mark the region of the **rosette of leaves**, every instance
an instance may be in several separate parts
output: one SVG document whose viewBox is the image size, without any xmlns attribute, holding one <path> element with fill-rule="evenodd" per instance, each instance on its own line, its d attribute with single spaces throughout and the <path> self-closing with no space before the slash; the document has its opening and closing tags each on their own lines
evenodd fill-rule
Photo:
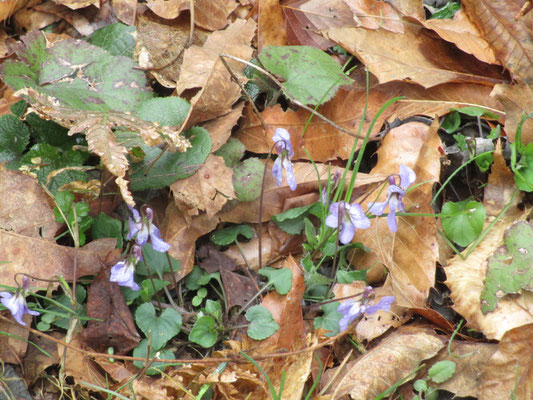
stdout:
<svg viewBox="0 0 533 400">
<path fill-rule="evenodd" d="M 148 87 L 144 72 L 140 71 L 132 59 L 122 56 L 116 56 L 101 48 L 81 40 L 67 39 L 50 44 L 42 32 L 34 31 L 24 36 L 15 52 L 19 60 L 8 60 L 0 68 L 2 79 L 15 90 L 17 95 L 26 99 L 31 105 L 27 113 L 34 112 L 45 119 L 50 119 L 69 129 L 69 135 L 85 132 L 90 151 L 98 155 L 106 168 L 117 177 L 116 181 L 126 202 L 135 205 L 124 176 L 129 168 L 128 151 L 115 137 L 114 129 L 121 127 L 127 129 L 131 135 L 139 138 L 148 146 L 154 146 L 165 142 L 171 151 L 185 152 L 190 144 L 177 127 L 162 126 L 156 122 L 145 120 L 136 113 L 143 108 L 144 103 L 154 98 L 154 94 Z"/>
</svg>

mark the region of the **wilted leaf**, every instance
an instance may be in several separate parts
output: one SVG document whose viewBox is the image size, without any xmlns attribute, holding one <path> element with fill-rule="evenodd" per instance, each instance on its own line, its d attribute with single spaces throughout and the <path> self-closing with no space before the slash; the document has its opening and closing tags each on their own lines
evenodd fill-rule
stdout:
<svg viewBox="0 0 533 400">
<path fill-rule="evenodd" d="M 251 58 L 252 50 L 249 44 L 255 32 L 255 22 L 251 19 L 247 21 L 238 19 L 223 31 L 218 31 L 211 34 L 202 47 L 194 45 L 185 50 L 183 62 L 179 80 L 176 85 L 176 91 L 181 95 L 186 89 L 201 89 L 191 98 L 192 109 L 188 119 L 188 126 L 220 116 L 232 110 L 232 105 L 241 97 L 241 91 L 237 83 L 233 82 L 230 74 L 220 60 L 220 54 L 229 54 L 247 60 Z M 226 60 L 235 75 L 242 79 L 243 75 L 244 64 L 230 60 Z"/>
<path fill-rule="evenodd" d="M 380 394 L 397 382 L 408 377 L 423 361 L 436 355 L 445 344 L 443 338 L 435 333 L 433 329 L 429 328 L 412 327 L 407 329 L 400 329 L 363 356 L 356 360 L 348 363 L 343 369 L 328 390 L 327 393 L 332 394 L 333 398 L 338 398 L 348 394 L 355 399 L 371 399 Z M 338 372 L 336 367 L 327 371 L 322 380 L 324 385 Z"/>
<path fill-rule="evenodd" d="M 467 0 L 462 2 L 467 13 L 494 49 L 497 57 L 505 67 L 509 69 L 513 77 L 522 83 L 531 83 L 533 79 L 533 39 L 530 26 L 524 18 L 515 19 L 524 3 L 518 0 Z"/>
<path fill-rule="evenodd" d="M 37 238 L 52 239 L 55 235 L 60 224 L 56 222 L 53 212 L 53 205 L 50 198 L 38 184 L 35 178 L 22 173 L 0 168 L 0 201 L 0 228 L 9 231 L 15 232 L 25 236 Z"/>
<path fill-rule="evenodd" d="M 445 269 L 447 279 L 445 283 L 451 291 L 450 298 L 453 302 L 452 308 L 465 318 L 468 326 L 483 333 L 489 339 L 500 340 L 506 332 L 514 328 L 533 322 L 533 317 L 531 311 L 533 303 L 533 293 L 525 291 L 519 296 L 500 298 L 497 309 L 490 313 L 483 315 L 481 311 L 480 295 L 484 288 L 483 283 L 486 276 L 487 260 L 502 243 L 505 230 L 515 221 L 521 221 L 528 217 L 529 211 L 521 212 L 514 206 L 493 226 L 484 239 L 469 256 L 465 261 L 458 256 L 453 258 Z"/>
<path fill-rule="evenodd" d="M 90 285 L 87 302 L 87 315 L 92 318 L 100 319 L 102 321 L 89 321 L 88 326 L 83 332 L 83 337 L 85 342 L 94 349 L 98 351 L 104 351 L 110 346 L 114 347 L 115 351 L 120 354 L 125 354 L 133 348 L 138 345 L 141 339 L 137 332 L 133 318 L 118 284 L 114 282 L 109 282 L 110 273 L 109 269 L 102 269 L 98 274 L 95 281 Z M 99 268 L 102 264 L 98 263 Z"/>
</svg>

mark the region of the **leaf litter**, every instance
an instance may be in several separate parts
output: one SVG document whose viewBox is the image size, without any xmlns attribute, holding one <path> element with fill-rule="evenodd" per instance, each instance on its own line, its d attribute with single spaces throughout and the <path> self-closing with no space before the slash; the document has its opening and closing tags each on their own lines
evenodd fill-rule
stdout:
<svg viewBox="0 0 533 400">
<path fill-rule="evenodd" d="M 17 371 L 36 396 L 39 387 L 59 398 L 69 391 L 105 398 L 105 392 L 142 399 L 200 398 L 247 399 L 427 398 L 437 390 L 480 399 L 531 398 L 531 333 L 533 306 L 531 270 L 531 217 L 533 112 L 531 15 L 516 1 L 465 1 L 450 18 L 436 19 L 438 7 L 451 2 L 357 0 L 266 2 L 224 0 L 195 1 L 149 1 L 141 6 L 136 1 L 39 3 L 14 2 L 0 6 L 2 56 L 0 108 L 0 278 L 2 301 L 0 312 L 0 360 L 25 367 Z M 170 247 L 167 255 L 146 244 L 135 268 L 138 292 L 109 281 L 110 266 L 131 256 L 126 238 L 141 234 L 124 203 L 138 210 Z M 368 230 L 358 226 L 352 241 L 338 240 L 336 231 L 348 226 L 338 213 L 339 227 L 324 225 L 331 203 L 360 205 L 370 220 Z M 28 330 L 11 319 L 14 298 L 23 300 L 39 316 L 23 315 Z M 385 201 L 397 212 L 395 233 L 371 205 Z M 298 184 L 295 190 L 272 176 L 275 155 Z M 486 138 L 492 158 L 485 169 L 476 143 Z M 57 217 L 64 190 L 72 192 L 72 209 Z M 410 168 L 417 177 L 411 188 L 401 185 L 401 168 Z M 345 332 L 339 325 L 347 300 L 354 317 Z M 465 234 L 480 207 L 486 211 L 471 236 Z M 277 128 L 288 131 L 289 145 L 273 142 Z M 364 310 L 392 297 L 395 302 L 374 312 Z M 19 285 L 29 276 L 29 289 Z"/>
</svg>

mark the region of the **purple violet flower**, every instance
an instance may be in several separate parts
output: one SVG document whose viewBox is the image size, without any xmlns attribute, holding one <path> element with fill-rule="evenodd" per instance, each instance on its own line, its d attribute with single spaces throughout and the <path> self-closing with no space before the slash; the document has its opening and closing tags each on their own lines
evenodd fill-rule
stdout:
<svg viewBox="0 0 533 400">
<path fill-rule="evenodd" d="M 146 207 L 145 212 L 145 216 L 141 217 L 138 211 L 132 207 L 129 208 L 133 215 L 133 219 L 129 218 L 129 231 L 126 239 L 130 240 L 136 236 L 136 243 L 141 247 L 145 245 L 150 237 L 153 249 L 159 252 L 165 252 L 170 249 L 170 245 L 161 239 L 159 230 L 153 223 L 153 218 L 154 216 L 153 211 L 150 207 Z"/>
<path fill-rule="evenodd" d="M 277 182 L 278 187 L 281 187 L 282 183 L 282 169 L 286 169 L 286 178 L 291 190 L 295 190 L 297 186 L 290 159 L 293 157 L 294 153 L 290 140 L 290 135 L 288 131 L 282 128 L 276 128 L 273 138 L 275 149 L 279 157 L 274 162 L 272 170 L 272 173 Z"/>
<path fill-rule="evenodd" d="M 25 298 L 29 284 L 29 280 L 25 275 L 23 278 L 23 284 L 22 288 L 17 289 L 16 293 L 14 294 L 7 292 L 0 292 L 0 301 L 11 313 L 14 319 L 20 324 L 24 326 L 27 324 L 22 319 L 24 314 L 28 314 L 36 316 L 41 314 L 39 312 L 29 309 L 26 302 Z"/>
<path fill-rule="evenodd" d="M 356 229 L 366 229 L 370 227 L 370 221 L 363 212 L 362 208 L 359 204 L 355 203 L 351 205 L 343 201 L 332 203 L 329 208 L 330 213 L 327 217 L 325 223 L 328 227 L 335 228 L 339 228 L 339 239 L 341 243 L 346 244 L 351 242 L 355 233 Z"/>
<path fill-rule="evenodd" d="M 372 287 L 368 286 L 362 295 L 362 299 L 358 300 L 352 299 L 346 301 L 339 305 L 337 311 L 341 313 L 342 317 L 339 323 L 340 332 L 344 331 L 357 319 L 364 314 L 370 315 L 375 313 L 380 310 L 389 311 L 392 304 L 395 300 L 395 296 L 385 296 L 380 299 L 378 303 L 374 304 L 370 297 L 373 291 Z"/>
<path fill-rule="evenodd" d="M 140 289 L 140 286 L 134 281 L 134 277 L 135 267 L 138 262 L 142 260 L 142 251 L 139 245 L 135 244 L 132 248 L 132 255 L 125 260 L 122 260 L 116 263 L 111 269 L 110 282 L 115 282 L 122 286 L 130 287 L 132 290 L 136 291 Z"/>
<path fill-rule="evenodd" d="M 391 175 L 389 178 L 388 196 L 384 202 L 376 202 L 372 204 L 368 211 L 375 215 L 381 216 L 388 204 L 390 211 L 387 218 L 387 223 L 391 232 L 395 233 L 397 230 L 396 211 L 404 212 L 405 208 L 403 201 L 405 195 L 405 191 L 416 179 L 416 174 L 412 169 L 404 165 L 400 165 L 400 184 L 398 187 L 395 183 L 395 178 Z"/>
<path fill-rule="evenodd" d="M 332 175 L 331 180 L 331 187 L 330 192 L 333 192 L 337 188 L 342 174 L 340 170 L 336 170 L 334 174 Z M 321 195 L 321 202 L 326 205 L 329 199 L 328 196 L 328 187 L 329 186 L 325 185 L 322 190 Z"/>
</svg>

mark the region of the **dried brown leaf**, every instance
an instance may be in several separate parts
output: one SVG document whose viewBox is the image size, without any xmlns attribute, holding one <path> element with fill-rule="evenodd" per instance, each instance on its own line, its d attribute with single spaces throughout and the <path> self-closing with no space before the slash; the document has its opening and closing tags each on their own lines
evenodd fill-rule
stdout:
<svg viewBox="0 0 533 400">
<path fill-rule="evenodd" d="M 28 348 L 28 344 L 27 340 L 30 332 L 27 328 L 8 320 L 0 319 L 0 332 L 3 332 L 0 336 L 0 360 L 7 363 L 18 364 L 23 360 Z M 23 317 L 23 321 L 27 324 L 31 324 L 33 317 L 26 313 Z M 9 315 L 8 309 L 1 312 L 3 316 Z"/>
<path fill-rule="evenodd" d="M 232 129 L 240 118 L 242 114 L 245 103 L 241 102 L 236 105 L 233 108 L 229 113 L 219 117 L 214 120 L 205 123 L 203 126 L 209 133 L 211 138 L 212 144 L 211 151 L 214 152 L 219 149 L 222 145 L 226 143 L 231 135 Z"/>
<path fill-rule="evenodd" d="M 267 0 L 259 2 L 258 17 L 258 50 L 260 51 L 267 46 L 282 46 L 287 45 L 285 23 L 282 13 L 282 8 L 279 0 Z"/>
<path fill-rule="evenodd" d="M 0 21 L 4 21 L 7 19 L 19 10 L 23 8 L 30 1 L 28 0 L 8 0 L 7 2 L 3 2 L 0 6 Z"/>
<path fill-rule="evenodd" d="M 98 367 L 97 364 L 86 355 L 77 351 L 67 348 L 60 344 L 57 344 L 57 349 L 59 357 L 65 357 L 65 375 L 73 377 L 76 383 L 83 381 L 84 382 L 101 387 L 105 387 L 109 384 L 106 378 Z M 74 336 L 69 344 L 78 348 L 83 348 L 83 345 L 78 336 Z"/>
<path fill-rule="evenodd" d="M 499 64 L 499 63 L 489 42 L 484 39 L 476 25 L 469 19 L 462 7 L 451 19 L 432 19 L 419 21 L 423 26 L 436 32 L 439 36 L 445 40 L 454 43 L 460 49 L 465 52 L 473 55 L 481 61 L 491 64 Z"/>
<path fill-rule="evenodd" d="M 451 291 L 450 297 L 453 302 L 452 308 L 467 320 L 467 326 L 481 332 L 489 339 L 501 340 L 505 333 L 514 328 L 528 324 L 533 323 L 533 293 L 525 290 L 518 296 L 506 296 L 498 300 L 498 307 L 493 311 L 483 315 L 481 311 L 480 295 L 484 287 L 488 258 L 493 255 L 496 249 L 503 244 L 503 235 L 508 226 L 516 221 L 526 220 L 530 210 L 520 211 L 513 205 L 510 210 L 493 226 L 483 240 L 465 261 L 458 256 L 453 258 L 445 269 L 447 279 L 445 283 Z"/>
<path fill-rule="evenodd" d="M 505 159 L 503 158 L 500 140 L 498 143 L 493 154 L 494 158 L 494 161 L 491 167 L 487 185 L 484 190 L 483 203 L 488 216 L 497 216 L 509 202 L 511 200 L 513 193 L 516 188 L 514 182 L 514 175 L 508 166 L 507 168 Z"/>
<path fill-rule="evenodd" d="M 223 31 L 218 31 L 211 34 L 202 47 L 194 45 L 185 50 L 183 63 L 179 80 L 176 85 L 176 90 L 180 95 L 188 89 L 200 89 L 196 95 L 191 99 L 191 109 L 187 121 L 188 126 L 226 114 L 232 110 L 232 105 L 241 97 L 241 90 L 238 84 L 232 81 L 230 74 L 219 58 L 220 54 L 229 54 L 247 60 L 252 57 L 252 49 L 250 43 L 255 33 L 256 23 L 252 20 L 245 21 L 238 19 Z M 236 76 L 242 79 L 245 65 L 231 60 L 227 60 L 228 65 Z"/>
<path fill-rule="evenodd" d="M 146 5 L 153 13 L 162 18 L 167 19 L 175 19 L 184 10 L 188 10 L 190 5 L 190 0 L 147 0 Z"/>
<path fill-rule="evenodd" d="M 180 207 L 183 205 L 188 209 L 193 209 L 205 211 L 210 219 L 225 205 L 227 201 L 235 198 L 235 193 L 233 187 L 233 173 L 232 169 L 226 166 L 222 157 L 211 154 L 207 159 L 204 164 L 197 172 L 189 178 L 177 181 L 170 186 L 175 200 Z M 194 214 L 198 214 L 197 210 Z"/>
<path fill-rule="evenodd" d="M 58 245 L 48 239 L 34 238 L 0 230 L 0 244 L 2 261 L 6 262 L 0 270 L 0 284 L 13 286 L 13 276 L 17 273 L 23 272 L 44 279 L 52 279 L 59 274 L 68 281 L 73 281 L 73 264 L 76 250 L 78 255 L 77 277 L 95 274 L 100 270 L 99 259 L 105 259 L 106 255 L 116 247 L 116 239 L 107 238 L 95 240 L 77 250 L 75 248 Z M 31 282 L 31 286 L 47 287 L 50 282 L 36 281 Z M 58 286 L 58 282 L 54 282 L 54 286 Z"/>
<path fill-rule="evenodd" d="M 448 82 L 458 82 L 479 83 L 490 85 L 502 82 L 501 72 L 497 67 L 481 63 L 474 57 L 468 54 L 458 52 L 455 48 L 446 42 L 430 36 L 421 28 L 412 24 L 405 24 L 403 34 L 398 34 L 384 30 L 370 30 L 348 26 L 346 27 L 328 29 L 321 32 L 327 37 L 340 45 L 360 59 L 371 72 L 383 83 L 395 80 L 403 80 L 417 83 L 427 88 Z"/>
<path fill-rule="evenodd" d="M 533 83 L 533 38 L 531 28 L 531 14 L 524 18 L 515 19 L 521 8 L 523 1 L 519 0 L 466 0 L 462 3 L 470 18 L 478 27 L 493 48 L 498 58 L 505 67 L 509 69 L 513 77 L 522 83 Z"/>
<path fill-rule="evenodd" d="M 100 0 L 63 0 L 59 1 L 54 1 L 57 3 L 65 6 L 73 10 L 77 10 L 78 9 L 87 7 L 92 5 L 98 8 L 100 7 Z"/>
<path fill-rule="evenodd" d="M 335 400 L 349 394 L 353 399 L 372 399 L 399 381 L 406 378 L 419 366 L 421 362 L 434 356 L 445 346 L 444 338 L 436 334 L 432 328 L 411 327 L 404 329 L 399 329 L 377 346 L 358 359 L 349 363 L 343 368 L 326 393 L 331 394 Z M 322 379 L 322 386 L 328 383 L 337 371 L 337 367 L 327 371 Z"/>
<path fill-rule="evenodd" d="M 25 379 L 27 386 L 30 386 L 41 374 L 48 367 L 59 362 L 59 360 L 56 343 L 37 334 L 31 333 L 28 339 L 37 346 L 29 346 L 29 347 L 23 362 L 23 366 L 25 373 Z M 61 338 L 62 334 L 57 332 L 48 333 L 57 339 Z M 44 354 L 41 349 L 45 350 L 50 356 Z"/>
<path fill-rule="evenodd" d="M 512 392 L 516 399 L 533 399 L 533 324 L 529 324 L 512 329 L 505 334 L 498 346 L 498 350 L 486 364 L 481 378 L 482 382 L 479 394 L 479 400 L 486 400 L 510 398 Z"/>
<path fill-rule="evenodd" d="M 224 28 L 228 23 L 228 16 L 236 9 L 237 5 L 236 0 L 197 0 L 194 2 L 195 6 L 195 23 L 202 28 L 213 31 Z"/>
<path fill-rule="evenodd" d="M 135 24 L 135 20 L 137 4 L 137 0 L 111 0 L 112 6 L 118 19 L 124 23 L 131 26 Z"/>
<path fill-rule="evenodd" d="M 372 249 L 372 251 L 350 261 L 359 268 L 369 268 L 374 266 L 373 271 L 382 272 L 380 265 L 384 265 L 390 272 L 388 280 L 396 297 L 396 303 L 401 306 L 423 308 L 430 289 L 434 283 L 436 261 L 438 254 L 437 229 L 434 217 L 397 217 L 398 230 L 394 235 L 388 228 L 386 218 L 377 218 L 371 221 L 371 227 L 366 230 L 357 230 L 354 238 Z M 440 154 L 438 149 L 441 144 L 437 131 L 438 126 L 435 122 L 431 127 L 417 122 L 411 122 L 392 129 L 385 138 L 378 152 L 378 162 L 371 172 L 370 176 L 385 176 L 389 174 L 399 173 L 399 166 L 403 164 L 413 169 L 417 175 L 416 183 L 429 182 L 409 192 L 404 199 L 405 208 L 411 212 L 433 213 L 430 203 L 432 196 L 432 183 L 440 181 Z M 383 191 L 379 199 L 375 199 L 376 194 L 371 195 L 362 205 L 365 210 L 375 201 L 383 201 L 387 191 Z M 370 282 L 378 279 L 369 275 Z"/>
<path fill-rule="evenodd" d="M 533 112 L 533 89 L 532 85 L 520 84 L 511 85 L 507 84 L 500 84 L 495 86 L 491 94 L 504 106 L 505 112 L 505 131 L 511 142 L 515 142 L 516 130 L 520 121 L 523 111 L 527 114 Z M 528 118 L 522 126 L 522 139 L 523 143 L 529 143 L 533 142 L 533 119 Z"/>
<path fill-rule="evenodd" d="M 392 32 L 401 33 L 404 31 L 400 13 L 389 3 L 375 0 L 343 0 L 350 8 L 354 14 L 355 25 L 363 27 L 367 29 L 384 29 Z"/>
<path fill-rule="evenodd" d="M 57 223 L 53 211 L 53 204 L 50 198 L 39 185 L 36 179 L 20 172 L 5 169 L 0 166 L 0 199 L 0 228 L 5 230 L 14 232 L 26 236 L 37 238 L 53 239 L 61 224 Z"/>
</svg>

